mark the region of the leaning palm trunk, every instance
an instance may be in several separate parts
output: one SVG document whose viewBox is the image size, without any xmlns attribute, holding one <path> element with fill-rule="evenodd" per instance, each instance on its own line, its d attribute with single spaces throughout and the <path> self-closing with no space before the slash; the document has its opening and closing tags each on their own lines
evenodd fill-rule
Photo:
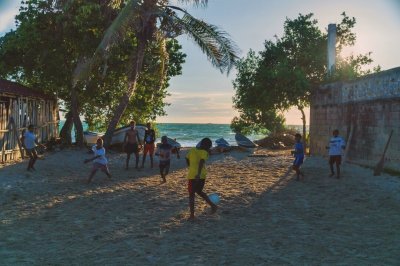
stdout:
<svg viewBox="0 0 400 266">
<path fill-rule="evenodd" d="M 82 147 L 84 143 L 83 140 L 83 128 L 81 120 L 79 115 L 79 111 L 78 94 L 75 86 L 71 86 L 71 108 L 75 130 L 75 137 L 77 146 Z"/>
<path fill-rule="evenodd" d="M 135 31 L 138 42 L 136 49 L 132 70 L 128 76 L 128 87 L 121 98 L 118 105 L 115 110 L 104 137 L 105 147 L 109 146 L 115 129 L 128 105 L 130 98 L 134 94 L 142 67 L 144 54 L 148 44 L 161 34 L 161 39 L 167 36 L 175 37 L 183 33 L 188 34 L 207 56 L 211 63 L 223 72 L 225 71 L 229 72 L 238 57 L 236 53 L 238 50 L 235 44 L 228 38 L 226 33 L 220 30 L 213 25 L 204 22 L 193 17 L 183 9 L 175 6 L 167 5 L 171 1 L 165 0 L 129 0 L 118 16 L 107 30 L 93 58 L 86 63 L 81 69 L 77 68 L 74 78 L 76 81 L 81 80 L 89 73 L 96 60 L 95 57 L 104 56 L 109 52 L 109 48 L 126 36 L 127 32 Z M 206 5 L 208 0 L 179 0 L 179 2 L 191 2 L 197 5 Z M 182 17 L 177 16 L 177 12 L 183 13 Z M 161 86 L 164 80 L 163 75 L 161 75 Z M 112 1 L 120 4 L 122 1 Z M 157 19 L 161 19 L 159 25 Z"/>
<path fill-rule="evenodd" d="M 112 118 L 108 126 L 106 133 L 103 138 L 105 147 L 109 147 L 112 139 L 113 133 L 121 118 L 129 103 L 130 98 L 134 94 L 141 69 L 142 69 L 143 61 L 144 56 L 147 42 L 139 37 L 139 40 L 137 50 L 135 58 L 135 63 L 131 72 L 129 76 L 128 88 L 124 94 L 120 99 L 119 103 L 115 110 Z"/>
<path fill-rule="evenodd" d="M 298 108 L 300 111 L 302 115 L 302 116 L 301 120 L 302 118 L 303 133 L 303 137 L 304 151 L 306 153 L 307 146 L 307 142 L 308 140 L 306 134 L 306 116 L 304 110 L 305 109 L 301 106 L 298 106 Z"/>
</svg>

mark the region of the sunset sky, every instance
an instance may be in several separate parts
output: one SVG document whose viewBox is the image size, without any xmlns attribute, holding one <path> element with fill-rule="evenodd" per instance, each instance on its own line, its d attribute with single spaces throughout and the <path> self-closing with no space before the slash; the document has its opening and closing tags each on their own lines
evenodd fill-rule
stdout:
<svg viewBox="0 0 400 266">
<path fill-rule="evenodd" d="M 273 39 L 274 35 L 281 36 L 283 31 L 283 24 L 286 18 L 295 18 L 300 14 L 314 13 L 314 18 L 318 20 L 322 30 L 326 30 L 328 23 L 339 23 L 341 19 L 340 15 L 344 10 L 348 16 L 356 17 L 355 31 L 357 35 L 357 45 L 347 53 L 365 53 L 371 51 L 374 62 L 372 66 L 380 65 L 384 70 L 400 66 L 400 0 L 338 0 L 332 1 L 310 0 L 281 0 L 277 1 L 269 0 L 209 0 L 208 8 L 194 8 L 190 6 L 184 6 L 193 15 L 219 27 L 228 32 L 241 50 L 241 56 L 245 56 L 250 49 L 261 52 L 265 40 Z M 158 122 L 222 123 L 229 123 L 236 113 L 232 106 L 232 98 L 234 94 L 232 83 L 236 73 L 234 70 L 227 76 L 211 66 L 206 57 L 187 37 L 182 36 L 178 38 L 183 47 L 183 51 L 187 54 L 186 62 L 183 66 L 183 75 L 172 79 L 170 89 L 171 96 L 166 99 L 172 105 L 166 108 L 168 116 L 159 118 Z M 18 12 L 19 0 L 0 0 L 0 36 L 14 27 L 14 17 Z M 300 113 L 294 110 L 286 114 L 287 124 L 301 124 Z"/>
</svg>

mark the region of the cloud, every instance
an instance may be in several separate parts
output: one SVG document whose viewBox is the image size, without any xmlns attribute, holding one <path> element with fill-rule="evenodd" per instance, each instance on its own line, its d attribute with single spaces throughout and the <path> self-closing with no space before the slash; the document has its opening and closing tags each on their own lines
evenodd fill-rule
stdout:
<svg viewBox="0 0 400 266">
<path fill-rule="evenodd" d="M 232 95 L 228 93 L 221 93 L 219 92 L 206 94 L 198 92 L 192 92 L 188 91 L 187 93 L 178 92 L 174 92 L 165 100 L 171 104 L 166 110 L 169 118 L 161 119 L 163 121 L 180 122 L 205 123 L 211 122 L 214 123 L 229 123 L 236 114 L 232 107 Z"/>
</svg>

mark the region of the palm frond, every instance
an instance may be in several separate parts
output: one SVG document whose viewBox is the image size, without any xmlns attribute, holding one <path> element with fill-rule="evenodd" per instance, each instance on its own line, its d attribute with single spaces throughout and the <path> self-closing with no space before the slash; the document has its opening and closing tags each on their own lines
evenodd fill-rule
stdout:
<svg viewBox="0 0 400 266">
<path fill-rule="evenodd" d="M 229 75 L 230 70 L 234 67 L 236 61 L 239 57 L 238 55 L 240 51 L 236 44 L 232 41 L 227 33 L 221 30 L 216 26 L 197 19 L 192 16 L 181 8 L 171 7 L 184 12 L 184 16 L 180 18 L 176 16 L 172 20 L 175 25 L 179 25 L 183 32 L 187 33 L 206 55 L 213 65 L 218 68 L 222 72 L 226 71 Z"/>
<path fill-rule="evenodd" d="M 101 53 L 105 52 L 115 43 L 121 40 L 121 37 L 125 36 L 125 33 L 130 29 L 132 25 L 136 24 L 138 17 L 137 11 L 140 6 L 140 0 L 130 0 L 127 4 L 120 12 L 118 16 L 114 20 L 113 22 L 106 31 L 103 38 L 96 51 L 96 53 L 102 52 Z"/>
</svg>

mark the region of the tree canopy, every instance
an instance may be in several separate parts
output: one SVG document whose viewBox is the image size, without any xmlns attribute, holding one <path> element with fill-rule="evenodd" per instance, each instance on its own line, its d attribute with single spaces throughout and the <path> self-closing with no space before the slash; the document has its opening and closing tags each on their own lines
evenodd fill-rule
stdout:
<svg viewBox="0 0 400 266">
<path fill-rule="evenodd" d="M 356 21 L 342 12 L 342 20 L 337 26 L 336 62 L 337 62 L 335 74 L 327 77 L 327 33 L 320 30 L 317 21 L 312 13 L 305 15 L 300 14 L 295 20 L 287 18 L 284 24 L 284 32 L 282 37 L 275 36 L 275 40 L 267 40 L 264 44 L 264 50 L 257 55 L 252 51 L 238 63 L 238 72 L 233 84 L 236 92 L 233 100 L 235 108 L 239 111 L 239 117 L 235 117 L 230 126 L 237 130 L 266 130 L 274 131 L 282 128 L 284 120 L 282 116 L 282 112 L 296 106 L 302 114 L 303 126 L 303 134 L 305 134 L 306 120 L 304 110 L 310 103 L 310 97 L 314 89 L 324 82 L 355 78 L 371 72 L 372 70 L 364 70 L 366 65 L 372 64 L 371 53 L 360 55 L 353 55 L 344 58 L 340 55 L 344 47 L 354 45 L 357 37 L 353 31 Z M 379 67 L 374 70 L 379 71 Z"/>
<path fill-rule="evenodd" d="M 68 12 L 52 1 L 37 0 L 24 3 L 17 18 L 17 29 L 8 33 L 0 39 L 0 76 L 17 81 L 21 83 L 56 95 L 65 106 L 67 110 L 71 110 L 71 89 L 75 72 L 80 58 L 88 58 L 92 56 L 102 38 L 104 33 L 118 15 L 119 9 L 112 7 L 105 1 L 69 1 Z M 105 129 L 113 110 L 118 103 L 117 99 L 121 96 L 128 82 L 126 74 L 129 67 L 131 51 L 136 45 L 138 39 L 131 31 L 123 41 L 113 47 L 106 58 L 96 64 L 87 81 L 76 86 L 79 104 L 78 113 L 83 116 L 88 123 L 90 128 Z M 160 46 L 150 45 L 146 50 L 143 74 L 138 84 L 138 89 L 134 96 L 129 100 L 128 110 L 121 119 L 121 123 L 125 123 L 133 118 L 142 122 L 149 120 L 154 120 L 156 116 L 164 115 L 165 99 L 170 77 L 181 74 L 181 66 L 186 55 L 181 52 L 181 47 L 175 38 L 166 41 L 166 52 L 170 55 L 164 65 L 166 69 L 165 80 L 160 86 L 159 76 Z"/>
</svg>

